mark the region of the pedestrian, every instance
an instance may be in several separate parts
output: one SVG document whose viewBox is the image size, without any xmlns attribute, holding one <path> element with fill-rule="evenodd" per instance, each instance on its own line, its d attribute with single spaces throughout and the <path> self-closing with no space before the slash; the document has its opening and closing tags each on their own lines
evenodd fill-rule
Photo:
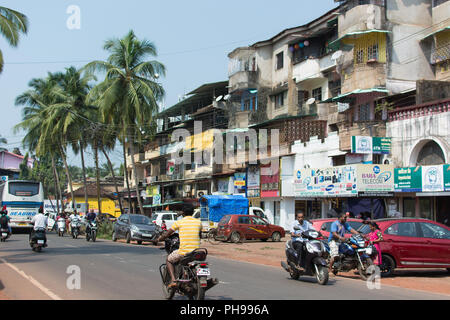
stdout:
<svg viewBox="0 0 450 320">
<path fill-rule="evenodd" d="M 376 265 L 381 265 L 382 261 L 382 257 L 381 250 L 380 242 L 383 241 L 383 237 L 379 227 L 376 222 L 370 220 L 369 225 L 371 231 L 367 236 L 367 237 L 371 244 L 373 244 L 377 251 L 377 255 L 373 258 L 375 266 Z"/>
</svg>

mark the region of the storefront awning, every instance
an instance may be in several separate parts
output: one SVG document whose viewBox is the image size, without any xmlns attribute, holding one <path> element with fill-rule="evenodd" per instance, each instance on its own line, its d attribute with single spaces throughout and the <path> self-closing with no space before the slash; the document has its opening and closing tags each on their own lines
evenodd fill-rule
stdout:
<svg viewBox="0 0 450 320">
<path fill-rule="evenodd" d="M 363 35 L 373 33 L 391 33 L 391 31 L 384 30 L 370 29 L 372 30 L 361 31 L 357 31 L 348 33 L 341 37 L 329 43 L 328 47 L 333 50 L 337 50 L 340 48 L 340 44 L 343 39 L 350 38 L 357 38 Z"/>
<path fill-rule="evenodd" d="M 448 29 L 450 32 L 450 26 L 446 26 L 446 27 L 440 29 L 429 34 L 422 38 L 421 37 L 421 41 L 422 41 L 434 35 L 443 31 L 447 31 Z"/>
<path fill-rule="evenodd" d="M 352 95 L 369 93 L 376 92 L 384 93 L 388 93 L 389 92 L 387 89 L 381 88 L 372 88 L 370 89 L 357 89 L 351 92 L 339 95 L 340 96 L 330 98 L 322 101 L 319 103 L 327 103 L 336 102 L 344 100 L 344 98 L 347 98 Z"/>
</svg>

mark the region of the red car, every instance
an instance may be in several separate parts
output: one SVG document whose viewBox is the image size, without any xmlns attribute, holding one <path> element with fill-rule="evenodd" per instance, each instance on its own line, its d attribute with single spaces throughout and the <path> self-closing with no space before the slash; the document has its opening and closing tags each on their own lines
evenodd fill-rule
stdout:
<svg viewBox="0 0 450 320">
<path fill-rule="evenodd" d="M 390 275 L 395 268 L 446 268 L 450 272 L 450 228 L 442 224 L 426 219 L 403 218 L 403 219 L 394 218 L 392 219 L 383 219 L 375 220 L 381 230 L 384 241 L 380 242 L 382 255 L 383 275 Z M 370 232 L 369 227 L 365 224 L 359 231 L 366 233 Z"/>
<path fill-rule="evenodd" d="M 333 222 L 337 220 L 337 218 L 328 218 L 326 219 L 314 219 L 310 221 L 312 224 L 315 230 L 320 231 L 324 238 L 328 239 L 330 233 L 331 225 Z M 363 224 L 363 220 L 361 219 L 347 218 L 347 222 L 354 230 L 358 230 L 361 226 Z M 346 232 L 344 236 L 348 238 L 352 237 L 350 232 Z"/>
<path fill-rule="evenodd" d="M 270 238 L 274 241 L 280 241 L 285 235 L 285 230 L 280 226 L 269 224 L 265 219 L 252 215 L 225 215 L 220 221 L 217 228 L 217 238 L 224 241 L 230 241 L 234 243 L 238 243 L 245 239 L 260 239 L 264 241 Z"/>
</svg>

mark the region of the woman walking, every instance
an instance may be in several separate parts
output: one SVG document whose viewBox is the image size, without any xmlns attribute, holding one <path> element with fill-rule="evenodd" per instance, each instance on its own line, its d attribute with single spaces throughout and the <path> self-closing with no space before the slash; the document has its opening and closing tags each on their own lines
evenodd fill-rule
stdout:
<svg viewBox="0 0 450 320">
<path fill-rule="evenodd" d="M 373 244 L 377 251 L 377 254 L 374 259 L 374 264 L 379 266 L 382 262 L 381 248 L 380 243 L 383 239 L 382 234 L 380 230 L 378 225 L 374 221 L 370 221 L 369 224 L 371 232 L 367 235 L 369 240 L 371 244 Z"/>
</svg>

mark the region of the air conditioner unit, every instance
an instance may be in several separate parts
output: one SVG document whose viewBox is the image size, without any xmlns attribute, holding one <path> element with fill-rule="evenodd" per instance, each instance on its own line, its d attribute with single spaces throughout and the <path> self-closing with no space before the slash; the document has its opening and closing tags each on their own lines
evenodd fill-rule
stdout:
<svg viewBox="0 0 450 320">
<path fill-rule="evenodd" d="M 207 195 L 208 193 L 208 191 L 206 190 L 199 190 L 196 192 L 197 198 L 199 198 L 203 196 L 203 195 Z"/>
</svg>

